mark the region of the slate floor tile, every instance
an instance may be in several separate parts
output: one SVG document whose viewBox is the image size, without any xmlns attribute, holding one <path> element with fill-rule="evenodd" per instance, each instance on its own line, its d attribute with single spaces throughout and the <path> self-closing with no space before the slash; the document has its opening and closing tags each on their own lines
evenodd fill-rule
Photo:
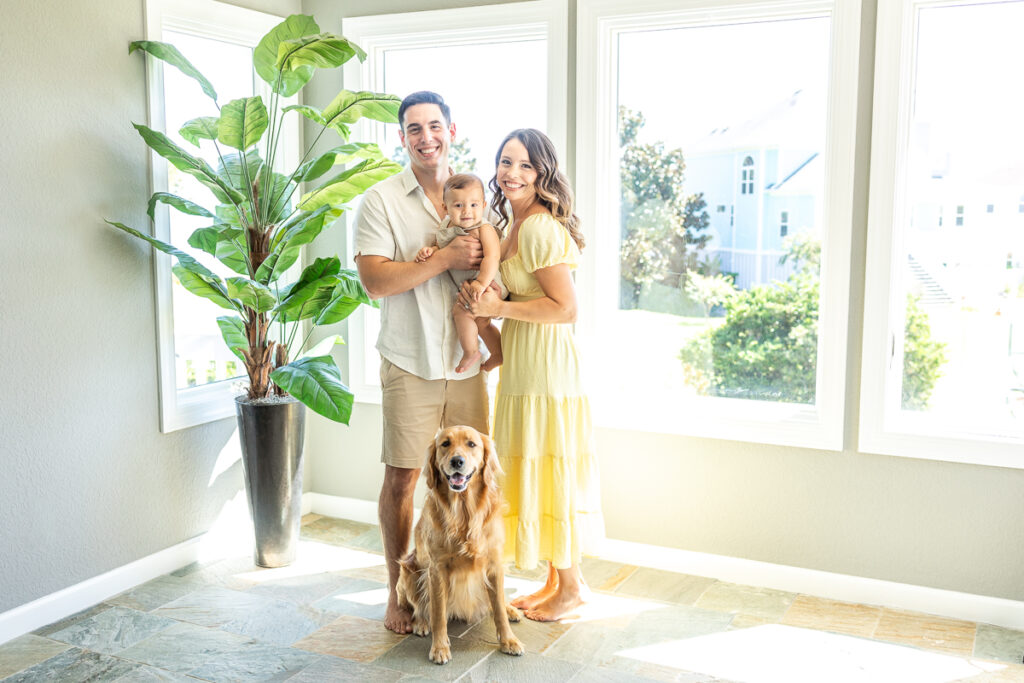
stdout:
<svg viewBox="0 0 1024 683">
<path fill-rule="evenodd" d="M 341 617 L 324 627 L 293 644 L 295 648 L 364 663 L 372 662 L 409 637 L 416 637 L 396 634 L 386 629 L 380 621 L 370 620 L 355 616 L 345 616 Z"/>
<path fill-rule="evenodd" d="M 1015 663 L 1020 664 L 1024 658 L 1024 632 L 985 624 L 978 624 L 973 655 L 981 658 Z"/>
<path fill-rule="evenodd" d="M 713 579 L 642 567 L 638 569 L 626 578 L 615 591 L 616 594 L 688 605 L 694 604 L 709 587 L 717 582 Z"/>
<path fill-rule="evenodd" d="M 68 644 L 32 634 L 27 634 L 0 646 L 0 679 L 18 672 L 56 656 L 70 647 Z"/>
<path fill-rule="evenodd" d="M 186 623 L 180 623 L 118 653 L 118 657 L 134 661 L 178 673 L 188 673 L 209 661 L 228 656 L 252 641 L 247 637 Z"/>
<path fill-rule="evenodd" d="M 171 619 L 121 607 L 115 606 L 96 615 L 80 621 L 49 636 L 54 640 L 61 641 L 88 650 L 105 654 L 115 654 L 159 632 L 174 626 L 177 622 Z"/>
<path fill-rule="evenodd" d="M 262 643 L 248 642 L 215 658 L 207 659 L 204 663 L 188 672 L 192 676 L 217 683 L 274 680 L 285 680 L 298 673 L 319 659 L 319 655 L 301 650 Z"/>
<path fill-rule="evenodd" d="M 412 675 L 419 676 L 441 681 L 454 681 L 464 674 L 494 652 L 491 646 L 477 640 L 451 637 L 452 660 L 444 665 L 438 665 L 428 660 L 431 643 L 430 637 L 409 636 L 375 661 L 375 664 Z"/>
<path fill-rule="evenodd" d="M 137 664 L 100 653 L 90 652 L 77 648 L 71 648 L 60 654 L 4 679 L 4 683 L 37 683 L 43 681 L 58 681 L 62 683 L 84 683 L 94 681 L 115 680 L 138 668 Z"/>
</svg>

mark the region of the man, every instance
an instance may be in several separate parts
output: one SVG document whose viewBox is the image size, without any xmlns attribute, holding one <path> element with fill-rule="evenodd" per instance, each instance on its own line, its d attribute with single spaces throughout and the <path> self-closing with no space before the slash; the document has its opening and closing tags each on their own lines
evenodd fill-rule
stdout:
<svg viewBox="0 0 1024 683">
<path fill-rule="evenodd" d="M 477 366 L 456 375 L 455 368 L 461 353 L 451 311 L 456 293 L 447 269 L 477 270 L 483 251 L 476 238 L 461 236 L 422 263 L 414 260 L 420 248 L 431 244 L 445 214 L 442 204 L 443 184 L 452 173 L 448 164 L 448 151 L 456 131 L 443 97 L 425 90 L 405 97 L 399 109 L 400 137 L 411 164 L 400 173 L 375 185 L 365 195 L 356 220 L 355 258 L 362 283 L 372 298 L 381 299 L 381 330 L 376 347 L 381 355 L 383 431 L 382 454 L 385 470 L 378 510 L 389 580 L 389 594 L 384 626 L 397 633 L 411 633 L 411 613 L 398 607 L 395 589 L 399 572 L 398 560 L 408 551 L 413 519 L 413 495 L 428 447 L 439 427 L 465 423 L 487 433 L 489 401 L 484 377 Z"/>
</svg>

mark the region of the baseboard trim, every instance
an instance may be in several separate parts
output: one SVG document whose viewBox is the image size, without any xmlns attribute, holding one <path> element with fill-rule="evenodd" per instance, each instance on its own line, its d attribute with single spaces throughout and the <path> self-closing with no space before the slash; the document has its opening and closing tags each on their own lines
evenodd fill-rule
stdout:
<svg viewBox="0 0 1024 683">
<path fill-rule="evenodd" d="M 600 557 L 613 561 L 713 578 L 726 582 L 757 586 L 820 597 L 834 600 L 900 609 L 1024 630 L 1024 602 L 783 565 L 611 539 L 605 539 Z M 377 502 L 314 493 L 309 495 L 312 513 L 377 524 Z"/>
<path fill-rule="evenodd" d="M 0 614 L 0 644 L 4 643 L 46 625 L 64 618 L 141 584 L 180 568 L 197 560 L 203 535 L 191 539 L 40 598 Z"/>
</svg>

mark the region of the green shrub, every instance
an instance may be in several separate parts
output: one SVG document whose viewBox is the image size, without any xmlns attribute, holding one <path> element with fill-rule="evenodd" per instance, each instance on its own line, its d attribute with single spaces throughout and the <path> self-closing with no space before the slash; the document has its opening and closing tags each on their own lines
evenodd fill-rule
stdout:
<svg viewBox="0 0 1024 683">
<path fill-rule="evenodd" d="M 725 321 L 690 340 L 679 353 L 686 381 L 700 393 L 715 396 L 809 404 L 815 401 L 819 288 L 818 267 L 819 248 L 807 239 L 791 241 L 789 256 L 801 267 L 787 281 L 736 292 L 724 301 Z M 926 408 L 946 358 L 944 344 L 932 340 L 928 316 L 918 307 L 916 299 L 908 297 L 905 334 L 902 405 L 905 410 Z"/>
<path fill-rule="evenodd" d="M 906 410 L 922 410 L 926 408 L 937 380 L 941 375 L 941 367 L 946 361 L 945 344 L 933 340 L 927 314 L 920 309 L 917 298 L 908 294 L 905 321 L 903 375 L 902 390 L 902 408 Z"/>
</svg>

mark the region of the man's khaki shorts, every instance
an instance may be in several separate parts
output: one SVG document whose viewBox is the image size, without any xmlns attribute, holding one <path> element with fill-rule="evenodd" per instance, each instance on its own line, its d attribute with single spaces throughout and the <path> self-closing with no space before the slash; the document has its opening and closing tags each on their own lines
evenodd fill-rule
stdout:
<svg viewBox="0 0 1024 683">
<path fill-rule="evenodd" d="M 464 380 L 425 380 L 402 369 L 382 357 L 380 374 L 382 391 L 383 433 L 381 462 L 391 466 L 411 469 L 423 467 L 428 448 L 440 427 L 464 424 L 475 428 L 485 434 L 489 433 L 489 402 L 484 371 Z"/>
</svg>

